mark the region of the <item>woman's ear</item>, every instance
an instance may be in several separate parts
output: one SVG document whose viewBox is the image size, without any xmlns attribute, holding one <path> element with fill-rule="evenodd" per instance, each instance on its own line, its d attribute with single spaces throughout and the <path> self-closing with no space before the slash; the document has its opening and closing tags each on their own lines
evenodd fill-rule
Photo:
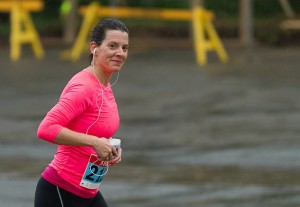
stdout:
<svg viewBox="0 0 300 207">
<path fill-rule="evenodd" d="M 90 43 L 90 52 L 94 55 L 96 51 L 97 47 L 97 44 L 93 41 L 91 42 Z"/>
</svg>

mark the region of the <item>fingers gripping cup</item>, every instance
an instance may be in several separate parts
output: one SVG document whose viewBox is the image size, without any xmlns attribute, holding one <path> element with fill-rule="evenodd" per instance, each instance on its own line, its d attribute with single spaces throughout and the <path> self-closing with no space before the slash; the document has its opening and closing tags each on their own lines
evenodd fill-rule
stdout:
<svg viewBox="0 0 300 207">
<path fill-rule="evenodd" d="M 109 142 L 112 146 L 116 148 L 116 151 L 119 147 L 120 149 L 121 144 L 121 140 L 116 138 L 113 138 L 109 140 Z"/>
</svg>

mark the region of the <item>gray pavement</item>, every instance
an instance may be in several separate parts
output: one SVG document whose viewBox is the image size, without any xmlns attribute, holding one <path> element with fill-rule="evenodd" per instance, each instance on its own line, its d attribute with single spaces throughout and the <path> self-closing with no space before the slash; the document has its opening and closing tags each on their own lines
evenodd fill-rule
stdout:
<svg viewBox="0 0 300 207">
<path fill-rule="evenodd" d="M 209 53 L 209 63 L 205 66 L 199 67 L 195 62 L 192 43 L 188 40 L 132 40 L 129 59 L 119 77 L 114 89 L 121 116 L 121 126 L 116 136 L 122 139 L 124 158 L 121 164 L 112 168 L 105 179 L 101 190 L 111 206 L 150 207 L 205 207 L 295 207 L 300 205 L 300 151 L 299 129 L 300 117 L 300 60 L 299 56 L 300 48 L 294 46 L 283 48 L 272 48 L 264 46 L 256 46 L 251 53 L 229 41 L 225 42 L 231 61 L 227 64 L 221 64 L 214 53 Z M 44 115 L 57 100 L 63 87 L 72 75 L 87 65 L 87 54 L 78 63 L 59 59 L 59 54 L 64 48 L 57 45 L 47 45 L 46 56 L 43 60 L 36 60 L 30 49 L 25 47 L 20 61 L 14 63 L 9 60 L 8 47 L 0 48 L 0 148 L 0 207 L 33 207 L 34 188 L 39 175 L 52 158 L 57 146 L 36 139 L 36 128 Z"/>
</svg>

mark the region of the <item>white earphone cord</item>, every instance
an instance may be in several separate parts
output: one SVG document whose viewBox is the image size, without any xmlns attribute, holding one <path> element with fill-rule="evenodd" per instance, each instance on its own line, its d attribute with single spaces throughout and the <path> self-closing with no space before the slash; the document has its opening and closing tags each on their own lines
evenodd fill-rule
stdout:
<svg viewBox="0 0 300 207">
<path fill-rule="evenodd" d="M 106 87 L 100 91 L 96 98 L 96 104 L 98 108 L 98 115 L 96 120 L 90 125 L 86 131 L 86 133 L 87 135 L 89 131 L 92 126 L 98 121 L 100 117 L 101 111 L 103 105 L 104 99 L 103 97 L 104 91 L 108 88 Z M 90 170 L 93 175 L 98 176 L 103 176 L 107 174 L 109 166 L 109 164 L 110 163 L 106 162 L 106 166 L 107 168 L 104 174 L 102 174 L 98 175 L 94 173 L 91 169 L 92 164 L 90 167 Z M 117 74 L 116 80 L 112 83 L 114 84 L 111 84 L 111 87 L 117 83 L 119 75 L 119 71 Z M 101 93 L 101 104 L 99 107 L 98 102 L 98 98 L 100 95 Z M 92 163 L 94 164 L 99 160 L 100 162 L 99 158 L 94 162 Z M 100 86 L 102 85 L 99 82 Z M 94 70 L 93 71 L 94 73 Z"/>
<path fill-rule="evenodd" d="M 103 95 L 104 91 L 108 88 L 106 86 L 105 88 L 101 90 L 97 96 L 96 100 L 96 104 L 98 108 L 98 115 L 96 120 L 90 125 L 86 131 L 86 133 L 87 135 L 89 131 L 92 126 L 99 120 L 100 116 L 103 103 Z M 118 71 L 116 79 L 112 85 L 111 83 L 111 87 L 115 85 L 117 83 L 119 75 L 119 73 Z M 102 99 L 101 102 L 101 104 L 99 108 L 98 101 L 98 97 L 101 95 L 100 94 L 102 95 L 101 98 Z M 99 82 L 100 86 L 102 85 Z"/>
</svg>

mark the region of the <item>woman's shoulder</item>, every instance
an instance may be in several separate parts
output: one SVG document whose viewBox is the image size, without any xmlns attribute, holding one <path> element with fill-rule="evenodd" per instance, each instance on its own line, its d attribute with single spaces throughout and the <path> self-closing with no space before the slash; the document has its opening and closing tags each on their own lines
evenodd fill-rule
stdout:
<svg viewBox="0 0 300 207">
<path fill-rule="evenodd" d="M 64 91 L 66 92 L 71 90 L 75 90 L 87 92 L 91 90 L 93 90 L 93 86 L 94 82 L 93 77 L 89 71 L 85 69 L 83 69 L 75 74 L 69 81 L 66 86 Z"/>
<path fill-rule="evenodd" d="M 86 69 L 84 69 L 74 74 L 73 77 L 72 76 L 69 82 L 76 81 L 80 82 L 84 82 L 91 78 L 90 72 Z"/>
</svg>

